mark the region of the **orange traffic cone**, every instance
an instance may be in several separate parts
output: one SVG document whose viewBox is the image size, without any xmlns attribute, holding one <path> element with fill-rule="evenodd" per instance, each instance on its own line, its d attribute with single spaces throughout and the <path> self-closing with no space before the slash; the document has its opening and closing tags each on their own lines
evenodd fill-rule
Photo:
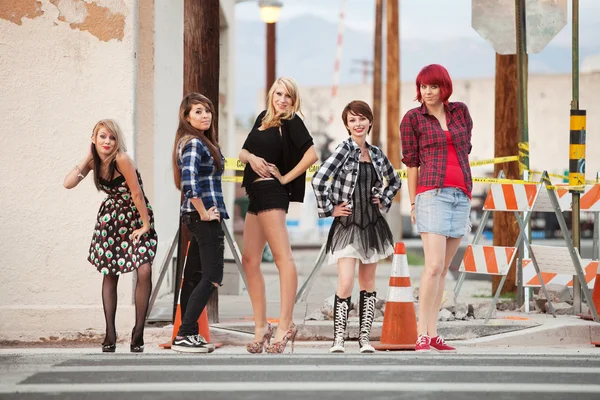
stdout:
<svg viewBox="0 0 600 400">
<path fill-rule="evenodd" d="M 593 292 L 592 295 L 592 301 L 597 313 L 600 312 L 600 262 L 598 262 L 598 267 L 597 274 L 595 279 Z M 591 342 L 591 344 L 597 347 L 600 347 L 600 340 L 595 341 Z"/>
<path fill-rule="evenodd" d="M 376 350 L 414 350 L 417 339 L 417 325 L 411 284 L 405 247 L 404 243 L 399 242 L 395 244 L 388 294 L 386 302 L 382 331 L 380 342 L 372 344 Z"/>
<path fill-rule="evenodd" d="M 592 261 L 589 266 L 597 265 L 597 271 L 592 294 L 592 301 L 597 313 L 600 313 L 600 282 L 599 284 L 600 278 L 600 261 Z M 594 320 L 589 309 L 587 315 L 582 313 L 576 315 L 581 318 L 587 320 Z M 584 272 L 587 275 L 588 270 Z M 588 266 L 583 269 L 587 270 Z M 586 276 L 586 280 L 588 277 Z"/>
<path fill-rule="evenodd" d="M 175 318 L 174 323 L 172 334 L 171 342 L 162 344 L 158 346 L 165 349 L 170 349 L 171 345 L 177 334 L 179 330 L 181 323 L 182 319 L 180 302 L 181 296 L 181 290 L 183 286 L 184 279 L 183 274 L 187 265 L 187 258 L 189 250 L 190 243 L 188 242 L 182 275 L 178 299 Z M 199 334 L 202 335 L 210 344 L 210 333 L 208 321 L 207 309 L 205 308 L 201 314 L 198 320 Z"/>
</svg>

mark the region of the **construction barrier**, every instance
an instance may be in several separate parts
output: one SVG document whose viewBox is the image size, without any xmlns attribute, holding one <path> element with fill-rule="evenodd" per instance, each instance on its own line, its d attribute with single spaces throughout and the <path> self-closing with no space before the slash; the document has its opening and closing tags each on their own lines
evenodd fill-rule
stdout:
<svg viewBox="0 0 600 400">
<path fill-rule="evenodd" d="M 551 185 L 548 173 L 543 172 L 540 182 L 530 182 L 526 185 L 496 183 L 491 185 L 483 207 L 484 213 L 472 244 L 468 247 L 460 267 L 460 276 L 454 291 L 457 298 L 467 273 L 474 273 L 503 276 L 494 297 L 486 323 L 492 315 L 507 274 L 517 252 L 517 248 L 523 243 L 531 258 L 529 262 L 522 262 L 525 288 L 535 282 L 540 285 L 545 296 L 549 299 L 545 284 L 557 282 L 572 283 L 572 276 L 577 275 L 580 281 L 590 283 L 597 268 L 597 261 L 581 260 L 569 237 L 569 233 L 562 212 L 569 210 L 571 206 L 571 195 L 568 190 L 571 187 Z M 519 228 L 519 235 L 514 247 L 484 246 L 477 245 L 491 212 L 514 212 Z M 555 212 L 567 247 L 531 246 L 527 236 L 526 227 L 533 211 L 538 212 Z M 585 205 L 581 206 L 582 211 L 596 211 L 600 206 L 600 185 L 585 186 L 581 199 L 585 199 Z M 583 285 L 582 289 L 589 305 L 592 297 L 587 285 Z M 590 312 L 594 319 L 598 321 L 595 304 L 591 304 Z M 549 301 L 548 306 L 554 317 L 557 317 Z M 498 179 L 503 179 L 502 173 Z"/>
<path fill-rule="evenodd" d="M 467 273 L 472 273 L 503 276 L 498 287 L 488 314 L 485 320 L 486 324 L 494 310 L 507 275 L 516 256 L 518 247 L 524 240 L 527 244 L 526 236 L 521 233 L 512 247 L 488 246 L 478 245 L 488 219 L 492 212 L 513 212 L 520 226 L 526 226 L 531 216 L 531 212 L 540 191 L 541 183 L 535 184 L 523 185 L 499 183 L 493 183 L 488 192 L 483 208 L 484 212 L 472 244 L 468 245 L 459 269 L 460 273 L 458 281 L 455 287 L 455 296 L 458 297 Z M 502 172 L 497 179 L 503 179 Z"/>
<path fill-rule="evenodd" d="M 550 267 L 551 268 L 546 268 L 540 264 L 540 260 L 537 261 L 540 268 L 541 278 L 545 285 L 554 284 L 570 287 L 573 288 L 573 276 L 571 271 L 564 273 L 562 267 L 559 272 L 553 272 L 557 270 Z M 541 287 L 540 277 L 538 277 L 532 264 L 531 259 L 522 259 L 523 283 L 523 287 Z M 582 259 L 581 262 L 588 287 L 593 289 L 596 281 L 599 262 L 588 259 Z M 567 264 L 571 264 L 569 259 Z"/>
<path fill-rule="evenodd" d="M 387 298 L 385 307 L 384 318 L 381 336 L 379 342 L 374 342 L 373 347 L 377 350 L 414 350 L 416 345 L 417 337 L 417 326 L 412 289 L 409 272 L 405 246 L 401 241 L 395 244 Z"/>
</svg>

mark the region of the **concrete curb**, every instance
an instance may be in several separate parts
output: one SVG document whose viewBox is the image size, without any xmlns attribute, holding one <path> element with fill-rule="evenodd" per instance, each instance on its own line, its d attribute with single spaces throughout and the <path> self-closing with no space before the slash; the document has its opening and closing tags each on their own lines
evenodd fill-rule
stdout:
<svg viewBox="0 0 600 400">
<path fill-rule="evenodd" d="M 592 341 L 596 341 L 600 340 L 600 324 L 590 321 L 585 321 L 576 317 L 572 317 L 565 320 L 554 323 L 547 323 L 522 331 L 515 331 L 487 337 L 481 337 L 463 341 L 461 344 L 471 346 L 509 346 L 514 345 L 531 347 L 538 346 L 586 345 L 590 345 Z"/>
<path fill-rule="evenodd" d="M 600 341 L 600 324 L 575 317 L 563 316 L 557 319 L 544 315 L 539 315 L 526 320 L 495 319 L 486 324 L 481 320 L 440 322 L 438 328 L 440 335 L 447 339 L 468 347 L 521 346 L 525 347 L 582 345 L 589 346 L 591 341 Z M 83 332 L 54 332 L 44 337 L 24 334 L 10 337 L 13 340 L 0 340 L 0 348 L 31 347 L 66 348 L 88 346 L 99 346 L 104 337 L 104 331 L 87 330 Z M 220 343 L 225 346 L 243 346 L 253 339 L 254 326 L 252 322 L 238 321 L 229 323 L 215 324 L 211 326 L 211 340 L 215 343 Z M 332 321 L 306 321 L 300 324 L 297 340 L 303 342 L 327 342 L 332 340 L 333 326 Z M 147 327 L 145 331 L 145 340 L 148 345 L 156 345 L 170 342 L 172 333 L 172 324 L 162 327 Z M 348 335 L 350 340 L 356 340 L 358 335 L 358 321 L 349 321 Z M 374 342 L 380 340 L 382 322 L 374 322 L 372 330 L 371 338 Z M 129 334 L 119 335 L 118 344 L 129 344 Z"/>
<path fill-rule="evenodd" d="M 494 335 L 526 329 L 537 326 L 539 324 L 529 321 L 521 321 L 495 320 L 486 325 L 481 321 L 461 321 L 443 322 L 439 324 L 438 329 L 440 334 L 447 340 L 465 340 Z M 328 341 L 333 340 L 333 321 L 305 321 L 303 325 L 298 325 L 299 330 L 296 339 L 300 341 Z M 254 324 L 250 323 L 240 322 L 241 323 L 223 324 L 218 324 L 213 326 L 215 327 L 234 332 L 253 334 L 254 330 Z M 357 322 L 349 321 L 348 326 L 348 339 L 353 340 L 358 339 L 359 325 Z M 371 338 L 374 342 L 380 340 L 382 326 L 382 322 L 374 322 L 371 332 Z"/>
</svg>

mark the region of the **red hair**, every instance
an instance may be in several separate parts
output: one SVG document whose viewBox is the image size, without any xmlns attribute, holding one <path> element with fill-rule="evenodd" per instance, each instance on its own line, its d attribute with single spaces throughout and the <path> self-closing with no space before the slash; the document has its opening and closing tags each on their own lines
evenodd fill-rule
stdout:
<svg viewBox="0 0 600 400">
<path fill-rule="evenodd" d="M 446 68 L 438 64 L 432 64 L 423 67 L 417 76 L 416 81 L 416 100 L 422 103 L 423 102 L 420 90 L 420 85 L 438 85 L 440 89 L 440 97 L 443 103 L 447 103 L 453 91 L 452 81 Z"/>
</svg>

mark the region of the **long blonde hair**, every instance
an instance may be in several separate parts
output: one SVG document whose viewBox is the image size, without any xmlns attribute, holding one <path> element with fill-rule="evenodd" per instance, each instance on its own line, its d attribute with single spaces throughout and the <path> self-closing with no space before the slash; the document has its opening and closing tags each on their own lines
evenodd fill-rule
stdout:
<svg viewBox="0 0 600 400">
<path fill-rule="evenodd" d="M 122 131 L 116 121 L 109 119 L 102 119 L 96 123 L 93 129 L 92 139 L 96 140 L 99 130 L 103 127 L 106 129 L 115 137 L 116 145 L 112 153 L 107 158 L 105 161 L 108 165 L 108 180 L 111 180 L 114 174 L 116 163 L 116 158 L 119 152 L 126 152 L 127 150 L 126 145 Z M 101 170 L 102 161 L 96 149 L 95 143 L 91 143 L 93 159 L 94 171 L 94 182 L 97 190 L 103 190 L 99 181 Z"/>
<path fill-rule="evenodd" d="M 175 138 L 172 157 L 172 164 L 175 184 L 178 190 L 181 190 L 181 171 L 177 162 L 179 149 L 181 149 L 191 140 L 196 138 L 203 142 L 207 147 L 213 159 L 217 169 L 221 169 L 222 165 L 221 155 L 220 155 L 215 126 L 215 120 L 217 117 L 212 101 L 200 93 L 192 92 L 185 96 L 180 104 L 179 115 L 179 123 Z M 193 127 L 187 119 L 191 110 L 192 105 L 200 104 L 207 108 L 212 114 L 211 125 L 206 131 L 201 131 Z"/>
<path fill-rule="evenodd" d="M 296 83 L 292 78 L 286 77 L 279 77 L 274 83 L 269 90 L 267 98 L 267 111 L 262 121 L 261 126 L 263 130 L 268 128 L 281 126 L 281 120 L 290 120 L 294 118 L 297 113 L 303 116 L 301 109 L 301 99 L 298 87 Z M 292 108 L 283 113 L 278 113 L 273 106 L 273 97 L 277 87 L 279 84 L 283 85 L 292 99 Z"/>
</svg>

